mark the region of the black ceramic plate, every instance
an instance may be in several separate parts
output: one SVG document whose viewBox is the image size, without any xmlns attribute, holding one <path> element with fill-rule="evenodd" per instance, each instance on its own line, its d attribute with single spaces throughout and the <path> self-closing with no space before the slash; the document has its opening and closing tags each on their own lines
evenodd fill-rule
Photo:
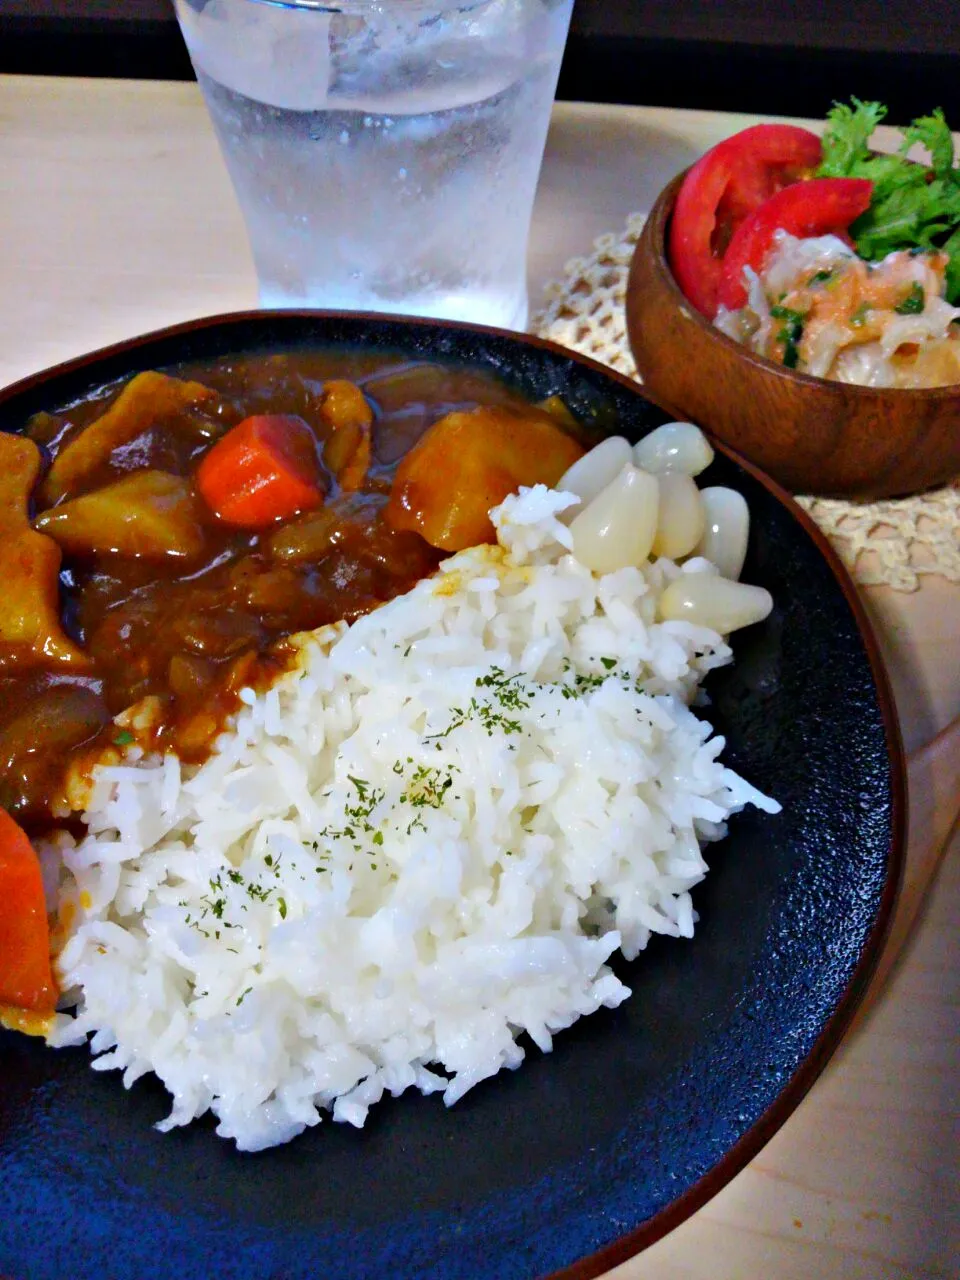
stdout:
<svg viewBox="0 0 960 1280">
<path fill-rule="evenodd" d="M 902 758 L 893 706 L 873 640 L 848 579 L 809 520 L 766 478 L 721 453 L 703 480 L 733 484 L 748 498 L 753 522 L 745 580 L 768 587 L 777 603 L 769 620 L 736 636 L 736 663 L 710 679 L 711 719 L 727 739 L 726 762 L 784 805 L 779 817 L 748 810 L 734 820 L 727 840 L 710 848 L 711 875 L 693 895 L 701 920 L 692 942 L 656 938 L 635 964 L 620 966 L 634 994 L 622 1007 L 580 1021 L 544 1056 L 531 1047 L 523 1068 L 485 1082 L 449 1111 L 436 1097 L 405 1096 L 376 1106 L 363 1132 L 326 1122 L 283 1148 L 241 1156 L 205 1122 L 163 1137 L 150 1126 L 167 1112 L 163 1091 L 154 1081 L 124 1092 L 117 1073 L 95 1074 L 85 1048 L 56 1052 L 14 1034 L 0 1036 L 0 1274 L 19 1280 L 344 1278 L 519 1280 L 557 1271 L 580 1277 L 596 1276 L 677 1225 L 736 1173 L 791 1113 L 835 1047 L 871 974 L 890 916 L 901 870 L 904 812 Z M 241 351 L 358 344 L 492 369 L 535 398 L 558 392 L 595 427 L 639 435 L 666 418 L 627 381 L 549 344 L 480 329 L 352 316 L 252 314 L 184 325 L 33 377 L 0 396 L 0 427 L 17 430 L 30 412 L 62 404 L 125 373 Z"/>
</svg>

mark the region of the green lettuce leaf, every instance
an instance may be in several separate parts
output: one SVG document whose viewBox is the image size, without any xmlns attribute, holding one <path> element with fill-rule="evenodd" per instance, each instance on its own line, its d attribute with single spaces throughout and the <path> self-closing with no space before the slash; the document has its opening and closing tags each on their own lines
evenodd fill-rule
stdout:
<svg viewBox="0 0 960 1280">
<path fill-rule="evenodd" d="M 951 256 L 946 271 L 946 298 L 953 305 L 960 305 L 960 226 L 953 233 L 940 247 Z"/>
<path fill-rule="evenodd" d="M 828 114 L 823 140 L 823 157 L 817 176 L 866 178 L 875 183 L 870 208 L 850 226 L 850 233 L 861 256 L 875 261 L 898 249 L 943 250 L 951 256 L 946 277 L 948 302 L 960 303 L 960 168 L 956 167 L 954 141 L 941 109 L 913 121 L 902 133 L 903 141 L 897 155 L 871 155 L 869 138 L 888 112 L 882 104 L 852 98 L 850 104 L 836 104 Z M 907 161 L 906 153 L 917 145 L 929 154 L 929 164 Z"/>
<path fill-rule="evenodd" d="M 920 145 L 929 152 L 934 173 L 939 177 L 948 177 L 956 182 L 960 182 L 960 171 L 954 169 L 954 142 L 950 129 L 945 120 L 942 110 L 936 109 L 931 115 L 916 119 L 903 133 L 904 141 L 900 149 L 901 154 L 905 155 L 913 145 Z"/>
<path fill-rule="evenodd" d="M 817 175 L 827 177 L 866 176 L 858 173 L 857 166 L 867 159 L 869 138 L 887 114 L 887 107 L 875 102 L 863 102 L 854 97 L 851 101 L 852 106 L 836 102 L 827 116 L 827 127 L 822 138 L 823 152 L 821 165 Z"/>
</svg>

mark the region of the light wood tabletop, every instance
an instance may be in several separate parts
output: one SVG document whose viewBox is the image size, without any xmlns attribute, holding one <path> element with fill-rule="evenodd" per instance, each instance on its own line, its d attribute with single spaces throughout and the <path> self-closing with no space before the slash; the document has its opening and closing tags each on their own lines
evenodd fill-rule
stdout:
<svg viewBox="0 0 960 1280">
<path fill-rule="evenodd" d="M 943 730 L 960 716 L 960 586 L 931 575 L 911 594 L 876 587 L 862 591 L 890 670 L 910 764 L 911 848 L 907 881 L 891 949 L 865 1009 L 814 1089 L 760 1155 L 716 1197 L 666 1238 L 609 1274 L 611 1280 L 916 1280 L 960 1274 L 960 1035 L 960 840 L 948 838 L 960 805 L 960 734 Z M 0 385 L 82 352 L 177 321 L 256 305 L 256 282 L 240 215 L 196 84 L 0 77 Z M 620 230 L 628 213 L 648 210 L 664 182 L 716 141 L 757 118 L 694 111 L 560 104 L 555 109 L 535 212 L 530 255 L 531 305 L 537 307 L 545 283 L 560 276 L 567 258 L 588 252 L 595 235 Z"/>
</svg>

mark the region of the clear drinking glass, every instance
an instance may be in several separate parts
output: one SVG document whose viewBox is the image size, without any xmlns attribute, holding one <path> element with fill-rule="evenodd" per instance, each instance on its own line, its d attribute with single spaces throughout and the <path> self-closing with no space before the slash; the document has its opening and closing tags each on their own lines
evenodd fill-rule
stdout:
<svg viewBox="0 0 960 1280">
<path fill-rule="evenodd" d="M 178 18 L 243 211 L 259 278 L 261 306 L 387 311 L 470 320 L 519 329 L 527 322 L 526 255 L 532 206 L 573 0 L 410 0 L 175 0 Z"/>
</svg>

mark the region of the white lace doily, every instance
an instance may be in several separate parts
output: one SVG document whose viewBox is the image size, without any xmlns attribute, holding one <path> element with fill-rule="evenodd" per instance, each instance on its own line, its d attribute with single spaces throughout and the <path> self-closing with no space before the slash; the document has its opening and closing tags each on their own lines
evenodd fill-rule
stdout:
<svg viewBox="0 0 960 1280">
<path fill-rule="evenodd" d="M 913 497 L 865 503 L 798 495 L 798 499 L 829 538 L 856 580 L 863 585 L 884 584 L 904 592 L 918 589 L 921 575 L 936 574 L 960 583 L 960 484 L 954 484 Z M 645 219 L 641 214 L 630 215 L 622 235 L 608 234 L 596 239 L 591 255 L 574 259 L 566 265 L 564 279 L 547 286 L 545 307 L 532 318 L 534 332 L 596 359 L 639 381 L 626 334 L 624 306 L 629 263 Z"/>
</svg>

